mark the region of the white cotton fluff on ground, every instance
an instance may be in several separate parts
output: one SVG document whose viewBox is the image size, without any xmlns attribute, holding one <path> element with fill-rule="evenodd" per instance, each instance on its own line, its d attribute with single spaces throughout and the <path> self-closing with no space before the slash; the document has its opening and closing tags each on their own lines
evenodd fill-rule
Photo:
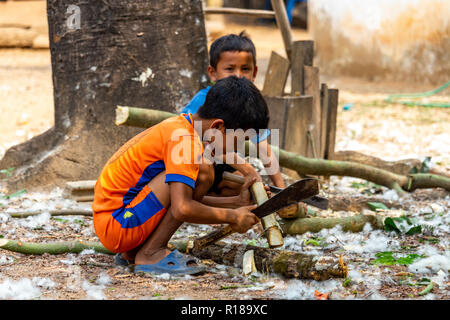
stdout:
<svg viewBox="0 0 450 320">
<path fill-rule="evenodd" d="M 85 280 L 82 284 L 82 289 L 86 291 L 86 299 L 102 300 L 106 300 L 106 296 L 105 296 L 103 291 L 106 287 L 106 286 L 111 284 L 111 279 L 107 273 L 103 272 L 101 273 L 100 273 L 96 281 L 94 282 L 97 284 L 92 284 Z"/>
<path fill-rule="evenodd" d="M 0 265 L 3 265 L 10 264 L 14 262 L 14 259 L 10 257 L 4 255 L 0 255 Z"/>
<path fill-rule="evenodd" d="M 36 287 L 30 279 L 26 278 L 16 281 L 7 279 L 0 283 L 0 299 L 15 300 L 27 300 L 36 299 L 40 297 L 41 293 L 40 289 Z"/>
<path fill-rule="evenodd" d="M 82 289 L 86 291 L 86 299 L 101 300 L 106 300 L 106 297 L 103 292 L 104 286 L 91 284 L 86 280 L 84 280 L 82 284 Z"/>
<path fill-rule="evenodd" d="M 448 251 L 444 254 L 437 254 L 418 260 L 410 265 L 408 267 L 409 271 L 413 273 L 436 274 L 440 269 L 447 273 L 450 268 L 450 251 Z"/>
<path fill-rule="evenodd" d="M 32 281 L 34 285 L 35 285 L 42 288 L 47 290 L 50 289 L 54 288 L 56 285 L 56 283 L 50 279 L 46 278 L 37 277 L 33 277 Z"/>
<path fill-rule="evenodd" d="M 39 227 L 43 227 L 46 231 L 50 231 L 52 228 L 49 223 L 50 221 L 51 216 L 49 212 L 42 212 L 44 213 L 34 216 L 30 216 L 25 219 L 18 219 L 18 224 L 23 227 L 33 229 Z"/>
<path fill-rule="evenodd" d="M 336 280 L 316 281 L 310 281 L 290 280 L 282 298 L 290 300 L 315 300 L 314 292 L 316 290 L 322 293 L 330 293 L 337 292 L 342 286 L 340 282 Z"/>
</svg>

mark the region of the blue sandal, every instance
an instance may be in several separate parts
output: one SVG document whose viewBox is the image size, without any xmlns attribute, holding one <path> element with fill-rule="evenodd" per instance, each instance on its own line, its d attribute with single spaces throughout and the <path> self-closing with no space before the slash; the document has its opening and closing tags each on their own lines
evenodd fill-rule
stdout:
<svg viewBox="0 0 450 320">
<path fill-rule="evenodd" d="M 191 275 L 201 273 L 205 271 L 205 267 L 198 266 L 197 260 L 195 258 L 183 255 L 176 249 L 156 264 L 136 265 L 134 269 L 134 273 L 145 273 L 158 274 L 156 275 L 167 273 L 171 275 Z M 197 264 L 197 266 L 189 266 L 187 264 L 193 262 Z"/>
</svg>

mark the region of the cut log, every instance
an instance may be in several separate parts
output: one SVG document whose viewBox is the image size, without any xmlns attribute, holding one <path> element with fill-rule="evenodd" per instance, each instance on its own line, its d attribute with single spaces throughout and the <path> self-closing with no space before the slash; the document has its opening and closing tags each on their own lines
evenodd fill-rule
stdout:
<svg viewBox="0 0 450 320">
<path fill-rule="evenodd" d="M 270 272 L 278 274 L 288 278 L 294 278 L 313 279 L 318 281 L 333 278 L 345 278 L 348 273 L 348 268 L 342 259 L 332 256 L 316 256 L 303 254 L 298 252 L 283 250 L 276 250 L 265 248 L 235 244 L 227 244 L 223 242 L 219 242 L 198 251 L 194 249 L 190 253 L 196 257 L 202 259 L 211 259 L 217 263 L 242 268 L 243 255 L 249 250 L 253 250 L 255 263 L 256 267 L 259 272 Z"/>
<path fill-rule="evenodd" d="M 301 218 L 293 220 L 282 220 L 280 224 L 286 234 L 294 235 L 299 234 L 303 234 L 307 232 L 315 233 L 319 232 L 323 229 L 330 229 L 338 225 L 342 226 L 343 231 L 358 232 L 362 231 L 364 227 L 369 222 L 373 229 L 384 229 L 383 217 L 371 215 L 357 215 L 355 216 L 340 218 L 320 218 L 316 217 L 312 218 Z"/>
</svg>

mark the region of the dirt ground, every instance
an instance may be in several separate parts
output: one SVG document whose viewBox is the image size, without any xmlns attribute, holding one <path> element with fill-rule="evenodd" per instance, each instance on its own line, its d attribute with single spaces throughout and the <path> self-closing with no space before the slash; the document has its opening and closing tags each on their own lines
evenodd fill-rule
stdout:
<svg viewBox="0 0 450 320">
<path fill-rule="evenodd" d="M 450 296 L 448 291 L 449 251 L 449 221 L 450 195 L 442 190 L 422 190 L 401 198 L 390 190 L 356 179 L 332 177 L 330 184 L 322 192 L 326 197 L 347 196 L 351 202 L 353 197 L 369 196 L 401 203 L 409 210 L 388 209 L 378 214 L 395 217 L 406 215 L 414 218 L 424 227 L 422 233 L 411 236 L 367 228 L 357 234 L 343 232 L 337 228 L 314 234 L 287 236 L 284 249 L 301 251 L 319 255 L 325 252 L 343 256 L 350 269 L 348 279 L 332 279 L 322 282 L 310 280 L 284 279 L 272 274 L 257 273 L 245 278 L 239 268 L 202 261 L 208 268 L 208 272 L 200 276 L 171 279 L 166 275 L 155 277 L 143 277 L 133 274 L 126 268 L 114 265 L 112 256 L 88 251 L 78 254 L 32 256 L 0 250 L 0 299 L 245 299 L 314 299 L 314 291 L 331 292 L 330 299 L 419 299 L 448 300 Z M 450 111 L 446 109 L 401 106 L 384 102 L 388 94 L 422 92 L 435 89 L 425 84 L 378 82 L 329 75 L 321 69 L 321 81 L 339 90 L 339 101 L 336 150 L 355 150 L 385 159 L 418 158 L 432 157 L 432 164 L 442 170 L 450 173 Z M 53 125 L 53 99 L 50 57 L 49 50 L 0 49 L 0 159 L 8 148 L 43 132 Z M 39 242 L 73 240 L 97 241 L 90 217 L 51 217 L 46 210 L 76 208 L 89 209 L 89 203 L 76 203 L 62 197 L 62 191 L 58 189 L 49 194 L 27 192 L 10 198 L 6 197 L 7 190 L 0 190 L 0 238 Z M 274 27 L 227 25 L 227 32 L 238 32 L 245 28 L 256 44 L 259 70 L 256 83 L 261 89 L 271 49 L 284 54 L 283 44 L 278 30 Z M 380 252 L 390 252 L 399 258 L 416 253 L 422 257 L 410 264 L 374 264 Z M 209 226 L 198 226 L 187 224 L 173 237 L 181 239 L 198 236 L 213 229 Z M 238 235 L 231 236 L 229 241 L 244 243 L 251 241 L 266 245 L 255 229 L 246 236 Z M 330 217 L 354 215 L 351 211 L 312 210 L 311 215 Z M 18 210 L 36 210 L 44 212 L 36 217 L 13 219 L 8 214 Z M 430 294 L 418 295 L 431 280 L 435 284 Z M 296 40 L 308 38 L 307 32 L 294 30 Z M 450 101 L 449 90 L 436 98 L 440 101 Z M 367 208 L 363 214 L 374 214 Z"/>
</svg>

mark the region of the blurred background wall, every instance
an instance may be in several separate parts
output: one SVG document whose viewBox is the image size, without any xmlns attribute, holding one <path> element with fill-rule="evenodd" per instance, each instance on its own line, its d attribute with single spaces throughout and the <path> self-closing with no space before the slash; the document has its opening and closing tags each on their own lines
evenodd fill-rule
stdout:
<svg viewBox="0 0 450 320">
<path fill-rule="evenodd" d="M 316 62 L 326 74 L 357 76 L 362 76 L 372 80 L 386 79 L 440 84 L 449 80 L 450 70 L 450 1 L 445 0 L 308 0 L 308 29 L 315 42 L 317 53 Z"/>
</svg>

